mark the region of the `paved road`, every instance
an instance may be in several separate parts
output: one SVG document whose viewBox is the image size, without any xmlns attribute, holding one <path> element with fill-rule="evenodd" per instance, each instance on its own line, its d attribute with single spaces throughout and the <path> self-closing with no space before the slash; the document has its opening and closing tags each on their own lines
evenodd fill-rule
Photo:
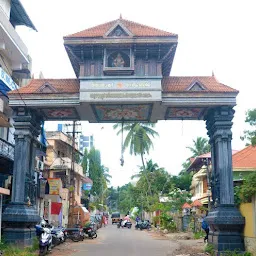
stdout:
<svg viewBox="0 0 256 256">
<path fill-rule="evenodd" d="M 143 231 L 131 229 L 117 229 L 116 225 L 109 225 L 108 227 L 102 228 L 98 231 L 98 238 L 93 240 L 87 239 L 83 242 L 72 244 L 73 248 L 77 249 L 77 252 L 73 253 L 72 252 L 72 256 L 82 256 L 86 255 L 91 256 L 144 256 L 170 256 L 177 247 L 176 243 L 172 241 L 164 239 L 159 236 L 157 236 L 152 232 Z"/>
</svg>

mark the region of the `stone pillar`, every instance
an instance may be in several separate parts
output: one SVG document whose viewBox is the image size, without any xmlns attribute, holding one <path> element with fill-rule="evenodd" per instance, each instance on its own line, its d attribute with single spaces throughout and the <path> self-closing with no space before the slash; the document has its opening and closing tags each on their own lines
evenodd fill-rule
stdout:
<svg viewBox="0 0 256 256">
<path fill-rule="evenodd" d="M 242 231 L 245 221 L 239 211 L 234 204 L 233 174 L 232 165 L 232 151 L 231 146 L 232 134 L 231 130 L 234 111 L 231 107 L 217 107 L 219 108 L 210 109 L 205 117 L 208 134 L 210 138 L 211 149 L 212 167 L 211 187 L 212 191 L 213 207 L 211 211 L 208 215 L 207 220 L 210 226 L 209 243 L 213 245 L 216 251 L 220 252 L 234 250 L 244 251 L 244 243 L 242 235 Z"/>
<path fill-rule="evenodd" d="M 33 188 L 34 179 L 33 174 L 34 166 L 33 168 L 35 153 L 35 142 L 40 132 L 40 120 L 35 111 L 25 108 L 15 108 L 13 117 L 14 121 L 15 133 L 14 135 L 15 139 L 15 146 L 12 191 L 12 201 L 6 208 L 3 213 L 2 219 L 4 228 L 3 231 L 5 241 L 11 243 L 15 243 L 21 246 L 27 246 L 32 244 L 32 240 L 35 235 L 35 231 L 34 226 L 40 219 L 34 204 L 29 204 L 35 197 L 35 192 Z"/>
</svg>

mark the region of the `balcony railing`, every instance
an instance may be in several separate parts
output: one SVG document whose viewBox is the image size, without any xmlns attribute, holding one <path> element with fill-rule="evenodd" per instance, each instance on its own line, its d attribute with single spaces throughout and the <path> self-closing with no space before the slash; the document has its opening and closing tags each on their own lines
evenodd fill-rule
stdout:
<svg viewBox="0 0 256 256">
<path fill-rule="evenodd" d="M 14 145 L 0 138 L 0 156 L 8 158 L 13 161 L 14 159 Z"/>
</svg>

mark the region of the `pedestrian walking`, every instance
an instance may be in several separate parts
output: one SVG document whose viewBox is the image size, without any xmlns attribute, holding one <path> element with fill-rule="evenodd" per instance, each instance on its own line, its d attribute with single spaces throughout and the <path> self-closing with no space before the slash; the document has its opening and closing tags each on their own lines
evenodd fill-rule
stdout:
<svg viewBox="0 0 256 256">
<path fill-rule="evenodd" d="M 207 241 L 208 243 L 208 237 L 210 228 L 209 230 L 209 226 L 206 220 L 207 214 L 208 216 L 208 212 L 207 210 L 206 215 L 203 220 L 202 223 L 202 229 L 206 232 L 206 236 L 204 238 L 204 242 L 206 242 Z"/>
</svg>

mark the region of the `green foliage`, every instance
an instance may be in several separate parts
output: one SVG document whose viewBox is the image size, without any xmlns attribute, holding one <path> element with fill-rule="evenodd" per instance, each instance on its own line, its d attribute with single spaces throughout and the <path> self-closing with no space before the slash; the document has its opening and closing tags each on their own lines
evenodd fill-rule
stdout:
<svg viewBox="0 0 256 256">
<path fill-rule="evenodd" d="M 252 198 L 252 196 L 256 195 L 256 172 L 253 172 L 246 177 L 244 182 L 242 186 L 241 184 L 240 194 L 240 197 L 242 202 L 251 202 Z"/>
<path fill-rule="evenodd" d="M 89 205 L 90 210 L 93 211 L 96 209 L 96 205 L 94 203 L 90 202 Z"/>
<path fill-rule="evenodd" d="M 160 215 L 160 222 L 161 228 L 162 226 L 165 230 L 166 229 L 171 232 L 175 232 L 177 229 L 177 227 L 172 217 L 173 216 L 171 216 L 164 212 L 163 211 Z"/>
<path fill-rule="evenodd" d="M 84 175 L 85 174 L 87 173 L 88 163 L 88 159 L 89 161 L 88 156 L 88 152 L 87 148 L 85 148 L 84 153 L 84 154 L 81 165 L 82 165 Z"/>
<path fill-rule="evenodd" d="M 172 179 L 173 184 L 175 184 L 175 187 L 180 189 L 183 190 L 189 191 L 190 189 L 191 184 L 192 180 L 192 176 L 193 177 L 191 173 L 183 172 L 182 172 L 177 176 L 173 176 Z"/>
<path fill-rule="evenodd" d="M 156 125 L 152 123 L 141 123 L 135 122 L 137 123 L 132 123 L 116 124 L 112 127 L 115 129 L 119 128 L 119 130 L 116 135 L 118 135 L 124 132 L 127 132 L 127 134 L 124 141 L 123 150 L 129 149 L 131 155 L 140 155 L 142 163 L 142 165 L 144 173 L 144 177 L 148 185 L 148 190 L 147 192 L 151 195 L 152 195 L 151 184 L 147 175 L 144 160 L 144 154 L 149 154 L 150 149 L 153 148 L 153 141 L 150 139 L 160 135 L 153 129 L 152 128 Z"/>
<path fill-rule="evenodd" d="M 123 131 L 128 133 L 127 134 L 124 141 L 124 149 L 128 148 L 129 146 L 130 154 L 133 155 L 140 155 L 146 153 L 148 154 L 150 150 L 153 146 L 153 143 L 150 137 L 153 137 L 158 136 L 158 133 L 151 128 L 155 126 L 153 123 L 141 123 L 135 122 L 137 123 L 124 123 L 123 126 Z M 122 133 L 122 124 L 118 123 L 113 126 L 114 129 L 120 129 L 117 133 L 118 135 Z"/>
<path fill-rule="evenodd" d="M 246 117 L 245 122 L 249 124 L 251 127 L 251 129 L 249 130 L 245 130 L 244 132 L 244 136 L 241 137 L 241 139 L 247 141 L 254 146 L 256 145 L 256 109 L 249 109 L 246 113 Z"/>
<path fill-rule="evenodd" d="M 202 231 L 199 231 L 195 233 L 194 234 L 194 239 L 199 239 L 203 237 L 205 237 L 205 232 L 201 230 Z"/>
<path fill-rule="evenodd" d="M 37 237 L 34 237 L 32 243 L 31 252 L 35 251 L 39 249 L 39 242 Z"/>
<path fill-rule="evenodd" d="M 241 192 L 241 186 L 235 186 L 234 189 L 234 202 L 236 206 L 238 206 L 242 203 Z"/>
<path fill-rule="evenodd" d="M 110 181 L 111 176 L 109 174 L 109 169 L 103 165 L 102 166 L 101 160 L 101 156 L 100 151 L 94 148 L 92 148 L 89 153 L 85 148 L 82 164 L 84 174 L 87 174 L 87 170 L 89 173 L 89 178 L 93 181 L 93 185 L 91 190 L 90 192 L 96 199 L 98 204 L 101 203 L 105 204 L 106 199 L 106 195 L 107 185 Z"/>
<path fill-rule="evenodd" d="M 155 226 L 159 224 L 160 220 L 160 216 L 154 216 L 152 222 L 153 220 L 153 225 Z"/>
<path fill-rule="evenodd" d="M 214 254 L 214 249 L 213 245 L 209 244 L 207 244 L 204 249 L 205 252 L 208 253 L 213 256 Z"/>
<path fill-rule="evenodd" d="M 18 248 L 12 245 L 9 245 L 2 242 L 0 244 L 0 251 L 2 251 L 4 252 L 4 256 L 33 256 L 38 255 L 34 252 L 38 249 L 38 244 L 39 244 L 37 239 L 36 238 L 37 242 L 37 247 L 35 244 L 35 240 L 33 240 L 33 245 L 34 246 L 23 249 Z"/>
<path fill-rule="evenodd" d="M 203 154 L 207 153 L 211 151 L 211 146 L 210 148 L 209 140 L 205 138 L 199 137 L 197 137 L 196 140 L 193 140 L 193 147 L 186 147 L 192 152 L 192 156 L 190 157 L 194 157 L 199 156 Z"/>
<path fill-rule="evenodd" d="M 250 256 L 253 255 L 249 252 L 245 252 L 243 254 L 241 251 L 237 250 L 233 251 L 224 251 L 222 254 L 225 256 Z"/>
<path fill-rule="evenodd" d="M 189 202 L 187 203 L 191 203 L 191 199 L 192 195 L 190 192 L 184 190 L 178 189 L 180 188 L 176 188 L 169 192 L 168 196 L 171 206 L 171 210 L 176 211 L 182 211 L 182 207 L 184 203 Z"/>
</svg>

